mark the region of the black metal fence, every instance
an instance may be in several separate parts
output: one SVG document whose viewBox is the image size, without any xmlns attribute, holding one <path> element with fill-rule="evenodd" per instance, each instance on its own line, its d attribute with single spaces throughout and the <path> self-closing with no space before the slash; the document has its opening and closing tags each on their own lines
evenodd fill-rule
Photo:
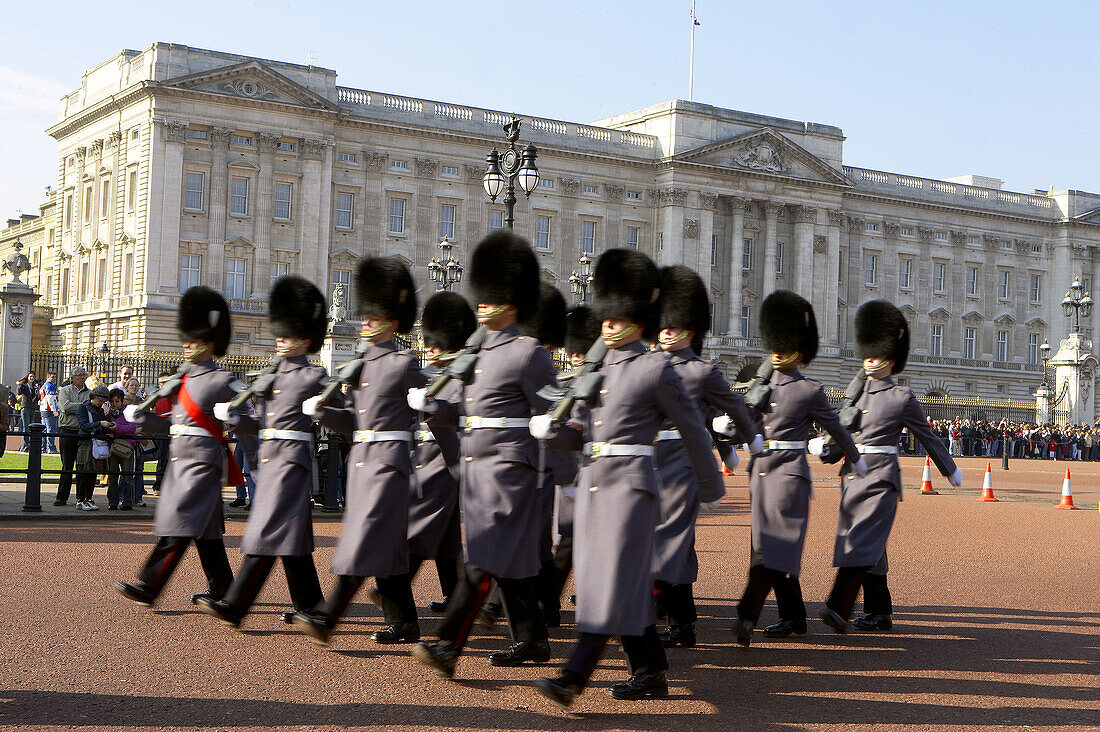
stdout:
<svg viewBox="0 0 1100 732">
<path fill-rule="evenodd" d="M 935 420 L 952 420 L 956 418 L 973 421 L 999 422 L 1003 419 L 1013 422 L 1024 423 L 1034 423 L 1036 419 L 1036 403 L 1030 402 L 976 398 L 955 398 L 917 395 L 917 400 L 922 406 L 927 416 Z M 843 391 L 827 388 L 826 393 L 833 407 L 837 408 L 841 405 L 844 395 Z"/>
<path fill-rule="evenodd" d="M 117 352 L 103 353 L 96 351 L 80 352 L 57 349 L 47 349 L 32 352 L 30 370 L 34 371 L 39 382 L 44 381 L 46 374 L 51 371 L 57 373 L 59 384 L 65 382 L 74 368 L 82 367 L 104 385 L 116 382 L 119 378 L 119 372 L 123 366 L 131 367 L 142 388 L 149 391 L 157 386 L 159 373 L 175 373 L 184 359 L 182 352 Z M 242 378 L 249 372 L 263 369 L 270 362 L 268 357 L 229 355 L 216 360 L 220 366 Z"/>
</svg>

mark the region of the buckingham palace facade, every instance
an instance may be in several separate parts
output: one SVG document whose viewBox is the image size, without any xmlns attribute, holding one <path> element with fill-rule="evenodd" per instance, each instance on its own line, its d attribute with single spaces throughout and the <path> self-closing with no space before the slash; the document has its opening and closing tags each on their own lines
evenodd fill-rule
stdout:
<svg viewBox="0 0 1100 732">
<path fill-rule="evenodd" d="M 1028 399 L 1042 377 L 1038 344 L 1063 337 L 1067 325 L 1058 304 L 1075 275 L 1090 289 L 1100 243 L 1100 196 L 1076 191 L 1007 192 L 990 177 L 937 180 L 844 165 L 841 129 L 674 100 L 588 124 L 522 116 L 521 144 L 536 144 L 541 180 L 531 198 L 516 205 L 516 230 L 533 241 L 546 277 L 569 296 L 569 277 L 584 250 L 596 255 L 611 247 L 638 247 L 661 264 L 684 263 L 696 269 L 710 286 L 715 324 L 706 349 L 731 374 L 761 358 L 756 315 L 762 299 L 775 288 L 791 288 L 814 302 L 823 346 L 809 373 L 840 386 L 854 369 L 852 320 L 857 306 L 870 298 L 887 298 L 902 307 L 913 327 L 912 355 L 904 379 L 920 393 Z M 82 74 L 81 87 L 62 99 L 61 120 L 47 131 L 60 145 L 49 236 L 41 253 L 40 304 L 53 309 L 52 346 L 84 350 L 106 341 L 114 351 L 175 349 L 174 310 L 185 287 L 203 282 L 224 292 L 235 314 L 234 353 L 269 354 L 273 344 L 266 327 L 266 297 L 272 278 L 292 271 L 333 290 L 350 282 L 357 260 L 366 255 L 397 254 L 406 260 L 426 295 L 433 287 L 425 267 L 445 235 L 461 262 L 484 233 L 503 224 L 504 207 L 489 201 L 481 185 L 487 151 L 506 146 L 501 129 L 512 115 L 485 109 L 339 86 L 332 70 L 156 42 L 142 51 L 124 51 Z M 1094 321 L 1081 328 L 1091 338 Z"/>
</svg>

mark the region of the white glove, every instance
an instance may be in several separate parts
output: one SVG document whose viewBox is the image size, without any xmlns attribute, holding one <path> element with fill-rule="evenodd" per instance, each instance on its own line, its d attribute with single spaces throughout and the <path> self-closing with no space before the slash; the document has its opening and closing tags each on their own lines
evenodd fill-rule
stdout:
<svg viewBox="0 0 1100 732">
<path fill-rule="evenodd" d="M 722 415 L 712 419 L 712 429 L 715 433 L 726 436 L 732 436 L 735 432 L 735 428 L 730 417 L 727 415 Z"/>
<path fill-rule="evenodd" d="M 858 461 L 852 464 L 852 468 L 855 473 L 861 477 L 864 477 L 868 471 L 868 467 L 863 457 L 861 457 Z"/>
<path fill-rule="evenodd" d="M 963 476 L 960 469 L 956 468 L 956 470 L 948 477 L 948 481 L 951 486 L 958 487 L 962 485 Z"/>
<path fill-rule="evenodd" d="M 714 511 L 718 509 L 721 503 L 721 499 L 710 502 L 704 502 L 700 504 L 700 511 L 704 513 L 709 513 Z"/>
<path fill-rule="evenodd" d="M 437 410 L 438 406 L 432 397 L 428 396 L 426 388 L 413 388 L 408 391 L 407 400 L 409 407 L 416 411 L 431 414 Z"/>
<path fill-rule="evenodd" d="M 740 461 L 739 457 L 737 454 L 736 450 L 731 450 L 728 456 L 723 459 L 723 463 L 730 472 L 735 471 Z"/>
<path fill-rule="evenodd" d="M 224 422 L 230 419 L 229 408 L 229 402 L 223 402 L 221 403 L 216 403 L 213 408 L 213 416 L 220 421 Z"/>
<path fill-rule="evenodd" d="M 755 455 L 763 451 L 764 441 L 762 435 L 756 434 L 750 443 L 748 443 L 747 448 L 750 453 L 751 454 Z"/>
<path fill-rule="evenodd" d="M 529 422 L 529 428 L 531 435 L 540 440 L 548 440 L 553 438 L 558 433 L 558 429 L 553 423 L 551 416 L 547 414 L 533 416 Z"/>
<path fill-rule="evenodd" d="M 570 501 L 575 501 L 576 497 L 577 487 L 574 485 L 571 485 L 562 487 L 561 492 L 563 500 Z"/>
<path fill-rule="evenodd" d="M 312 418 L 317 419 L 323 416 L 324 408 L 321 404 L 322 400 L 320 395 L 316 395 L 305 400 L 302 404 L 302 413 Z"/>
<path fill-rule="evenodd" d="M 127 421 L 136 424 L 142 424 L 145 420 L 145 414 L 139 411 L 138 405 L 129 405 L 124 408 L 123 413 Z"/>
<path fill-rule="evenodd" d="M 808 441 L 807 450 L 809 454 L 818 457 L 822 455 L 824 448 L 825 439 L 821 437 L 817 437 Z"/>
</svg>

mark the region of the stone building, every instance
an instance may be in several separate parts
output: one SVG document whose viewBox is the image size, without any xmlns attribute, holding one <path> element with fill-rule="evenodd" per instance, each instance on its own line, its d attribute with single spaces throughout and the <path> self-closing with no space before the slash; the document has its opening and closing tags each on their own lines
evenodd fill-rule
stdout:
<svg viewBox="0 0 1100 732">
<path fill-rule="evenodd" d="M 844 165 L 841 129 L 675 100 L 589 124 L 524 117 L 520 142 L 538 145 L 541 182 L 533 195 L 516 206 L 516 230 L 534 242 L 546 278 L 568 293 L 568 278 L 582 252 L 635 246 L 662 263 L 687 263 L 709 282 L 716 322 L 707 350 L 732 373 L 762 356 L 755 328 L 759 303 L 773 288 L 790 287 L 813 300 L 824 344 L 810 373 L 838 385 L 854 370 L 851 322 L 856 306 L 880 296 L 903 306 L 913 326 L 913 353 L 905 379 L 922 393 L 1029 398 L 1040 378 L 1038 345 L 1066 332 L 1059 300 L 1076 274 L 1091 288 L 1094 254 L 1100 246 L 1100 196 L 1076 191 L 1007 192 L 991 178 L 935 180 Z M 295 271 L 332 290 L 348 282 L 360 256 L 393 253 L 406 259 L 426 294 L 432 289 L 425 267 L 442 236 L 450 238 L 461 261 L 481 235 L 503 223 L 504 205 L 488 201 L 481 185 L 487 151 L 506 146 L 501 129 L 511 116 L 497 111 L 340 86 L 332 70 L 156 42 L 142 51 L 124 51 L 84 73 L 79 88 L 62 99 L 60 121 L 47 131 L 59 142 L 55 222 L 44 252 L 45 303 L 55 308 L 54 345 L 83 348 L 107 340 L 113 350 L 164 349 L 174 345 L 173 316 L 182 289 L 200 282 L 224 291 L 236 316 L 235 352 L 269 352 L 272 343 L 264 325 L 265 299 L 272 277 Z M 1090 338 L 1094 321 L 1081 328 Z"/>
<path fill-rule="evenodd" d="M 51 191 L 47 191 L 47 202 L 41 205 L 38 214 L 21 213 L 16 217 L 7 220 L 6 227 L 0 230 L 0 260 L 16 251 L 16 242 L 21 246 L 19 251 L 27 257 L 33 268 L 22 275 L 22 280 L 43 297 L 33 306 L 32 327 L 32 346 L 38 349 L 50 347 L 53 311 L 46 301 L 53 288 L 53 281 L 47 272 L 50 268 L 47 259 L 52 256 L 52 249 L 46 245 L 55 238 L 54 201 Z"/>
</svg>

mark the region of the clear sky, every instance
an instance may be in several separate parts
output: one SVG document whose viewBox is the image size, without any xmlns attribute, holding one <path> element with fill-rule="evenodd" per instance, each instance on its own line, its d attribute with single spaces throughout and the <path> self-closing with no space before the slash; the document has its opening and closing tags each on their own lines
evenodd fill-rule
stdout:
<svg viewBox="0 0 1100 732">
<path fill-rule="evenodd" d="M 81 72 L 125 48 L 138 49 L 163 41 L 301 63 L 312 53 L 316 64 L 338 71 L 338 84 L 583 123 L 687 95 L 690 0 L 558 0 L 550 2 L 329 1 L 204 3 L 22 2 L 8 3 L 0 38 L 0 221 L 20 210 L 36 213 L 45 186 L 56 183 L 56 144 L 42 131 L 56 120 L 59 96 L 79 86 Z M 1100 106 L 1100 3 L 1090 0 L 1047 3 L 1016 0 L 888 0 L 849 2 L 821 0 L 697 0 L 695 100 L 722 107 L 839 126 L 847 136 L 843 155 L 847 164 L 937 178 L 974 173 L 1003 179 L 1010 190 L 1070 188 L 1100 192 L 1100 137 L 1095 133 Z"/>
</svg>

